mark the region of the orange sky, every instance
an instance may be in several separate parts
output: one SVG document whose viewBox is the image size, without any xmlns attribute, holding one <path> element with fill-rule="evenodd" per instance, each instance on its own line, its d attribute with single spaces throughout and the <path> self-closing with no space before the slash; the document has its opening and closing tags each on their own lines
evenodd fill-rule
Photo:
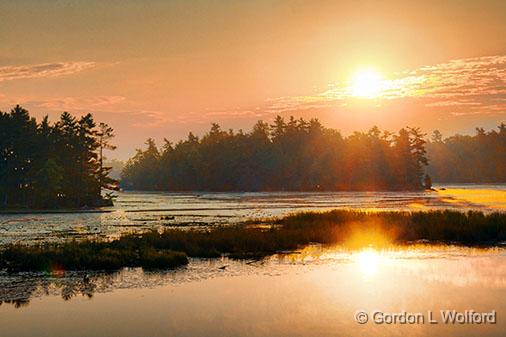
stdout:
<svg viewBox="0 0 506 337">
<path fill-rule="evenodd" d="M 77 114 L 92 112 L 99 120 L 107 122 L 116 129 L 118 150 L 111 156 L 126 159 L 148 137 L 178 140 L 192 130 L 201 135 L 214 120 L 226 127 L 249 129 L 257 119 L 271 120 L 277 114 L 320 118 L 327 126 L 337 128 L 346 134 L 353 130 L 363 130 L 375 125 L 394 130 L 406 125 L 421 126 L 427 133 L 437 128 L 445 134 L 471 132 L 477 126 L 492 128 L 506 118 L 506 1 L 149 1 L 24 1 L 0 2 L 0 109 L 6 110 L 18 103 L 28 108 L 37 118 L 48 113 L 53 119 L 64 110 Z M 364 68 L 374 69 L 381 77 L 383 88 L 376 98 L 353 97 L 348 90 L 354 74 Z"/>
</svg>

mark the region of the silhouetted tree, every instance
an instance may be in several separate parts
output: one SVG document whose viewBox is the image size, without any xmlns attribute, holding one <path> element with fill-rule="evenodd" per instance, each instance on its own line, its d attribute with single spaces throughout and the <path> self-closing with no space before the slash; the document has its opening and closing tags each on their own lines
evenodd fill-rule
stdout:
<svg viewBox="0 0 506 337">
<path fill-rule="evenodd" d="M 440 133 L 434 132 L 432 139 L 427 145 L 427 149 L 428 155 L 431 159 L 428 171 L 435 181 L 440 182 L 465 183 L 497 183 L 506 182 L 506 124 L 501 123 L 496 130 L 487 131 L 482 128 L 476 128 L 476 133 L 474 136 L 464 135 L 457 135 L 444 139 Z"/>
<path fill-rule="evenodd" d="M 427 174 L 426 173 L 424 180 L 424 188 L 427 189 L 431 189 L 432 187 L 432 181 L 429 175 Z"/>
<path fill-rule="evenodd" d="M 107 177 L 107 172 L 101 168 L 98 156 L 100 144 L 95 123 L 91 114 L 87 114 L 78 120 L 67 112 L 62 113 L 59 120 L 51 126 L 46 115 L 38 125 L 35 119 L 30 117 L 28 111 L 17 105 L 8 113 L 0 112 L 0 193 L 1 207 L 80 207 L 85 205 L 92 206 L 101 200 L 101 181 L 113 182 Z M 112 135 L 112 130 L 108 130 L 108 137 Z"/>
<path fill-rule="evenodd" d="M 110 140 L 114 137 L 113 128 L 104 123 L 100 123 L 96 132 L 96 136 L 98 137 L 99 159 L 99 175 L 98 175 L 100 186 L 109 189 L 117 189 L 117 181 L 109 177 L 109 175 L 112 169 L 112 166 L 104 166 L 104 162 L 105 158 L 103 152 L 105 150 L 115 150 L 117 146 L 111 145 Z"/>
<path fill-rule="evenodd" d="M 324 190 L 377 190 L 400 189 L 423 189 L 424 167 L 427 163 L 424 135 L 416 128 L 402 129 L 397 136 L 375 127 L 365 133 L 357 132 L 344 139 L 338 131 L 326 128 L 316 119 L 309 120 L 290 118 L 287 122 L 278 115 L 271 126 L 262 121 L 257 122 L 250 133 L 223 131 L 218 124 L 213 123 L 209 132 L 200 139 L 190 133 L 186 140 L 173 144 L 167 141 L 161 150 L 156 149 L 153 139 L 148 139 L 146 150 L 138 150 L 135 156 L 128 161 L 122 173 L 122 186 L 129 189 L 182 191 L 187 190 L 246 191 L 299 190 L 303 191 Z"/>
</svg>

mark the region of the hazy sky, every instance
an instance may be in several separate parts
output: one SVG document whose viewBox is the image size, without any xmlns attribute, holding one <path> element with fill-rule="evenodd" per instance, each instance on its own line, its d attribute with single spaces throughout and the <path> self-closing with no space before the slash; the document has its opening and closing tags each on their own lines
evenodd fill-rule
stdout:
<svg viewBox="0 0 506 337">
<path fill-rule="evenodd" d="M 53 120 L 64 110 L 77 114 L 92 112 L 98 120 L 108 122 L 116 131 L 118 149 L 113 157 L 126 158 L 149 137 L 179 140 L 192 130 L 201 135 L 214 120 L 226 128 L 250 128 L 257 119 L 271 120 L 277 114 L 320 118 L 325 125 L 339 129 L 345 134 L 355 130 L 365 130 L 375 125 L 395 131 L 404 125 L 421 126 L 427 133 L 437 128 L 445 134 L 472 132 L 476 126 L 491 128 L 506 119 L 506 1 L 152 1 L 18 1 L 0 1 L 0 109 L 5 111 L 18 103 L 26 107 L 38 118 L 48 113 Z M 366 68 L 381 77 L 377 84 L 380 92 L 374 97 L 357 97 L 350 92 L 356 73 Z"/>
</svg>

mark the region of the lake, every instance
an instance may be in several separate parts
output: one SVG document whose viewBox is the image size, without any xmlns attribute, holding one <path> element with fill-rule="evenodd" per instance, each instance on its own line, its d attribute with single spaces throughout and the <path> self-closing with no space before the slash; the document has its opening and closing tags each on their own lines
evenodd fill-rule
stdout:
<svg viewBox="0 0 506 337">
<path fill-rule="evenodd" d="M 113 274 L 58 273 L 45 275 L 28 274 L 11 276 L 3 275 L 1 295 L 4 301 L 0 308 L 0 331 L 3 336 L 275 336 L 503 336 L 506 328 L 506 251 L 502 249 L 476 249 L 447 246 L 431 247 L 418 247 L 377 251 L 371 249 L 355 252 L 312 246 L 295 254 L 277 255 L 262 261 L 235 261 L 227 259 L 192 259 L 189 266 L 174 271 L 159 273 L 145 273 L 139 269 L 126 270 Z M 387 313 L 405 312 L 427 314 L 430 310 L 439 321 L 440 310 L 473 310 L 477 312 L 496 312 L 496 324 L 399 324 L 358 324 L 353 317 L 358 310 L 363 310 L 370 315 L 375 311 Z"/>
<path fill-rule="evenodd" d="M 506 209 L 506 185 L 445 185 L 436 192 L 344 192 L 306 193 L 284 192 L 256 193 L 166 193 L 120 192 L 113 208 L 104 208 L 102 213 L 26 214 L 0 215 L 0 244 L 13 243 L 47 242 L 85 238 L 105 238 L 116 237 L 125 233 L 184 226 L 189 228 L 222 225 L 253 219 L 273 217 L 295 212 L 311 210 L 328 210 L 338 208 L 347 208 L 371 210 L 419 210 L 438 209 L 477 210 L 488 212 Z"/>
<path fill-rule="evenodd" d="M 503 336 L 506 329 L 506 248 L 470 248 L 447 245 L 434 246 L 418 245 L 385 249 L 366 248 L 358 251 L 350 251 L 338 246 L 329 247 L 313 245 L 292 253 L 278 254 L 262 260 L 191 259 L 188 266 L 171 271 L 145 272 L 141 269 L 124 269 L 115 273 L 52 271 L 44 273 L 0 273 L 0 336 L 323 336 Z M 488 212 L 506 210 L 506 187 L 502 185 L 459 185 L 435 192 L 351 192 L 329 193 L 120 193 L 115 206 L 102 213 L 0 215 L 2 243 L 53 241 L 87 237 L 113 237 L 127 232 L 178 226 L 191 227 L 213 226 L 280 215 L 302 210 L 322 210 L 342 207 L 375 210 L 474 209 Z M 444 324 L 441 311 L 447 311 L 494 314 L 495 324 Z M 423 318 L 417 324 L 387 323 L 380 321 L 393 317 L 415 317 Z M 359 324 L 355 316 L 362 310 L 368 317 L 368 323 Z M 429 314 L 438 324 L 429 324 Z"/>
</svg>

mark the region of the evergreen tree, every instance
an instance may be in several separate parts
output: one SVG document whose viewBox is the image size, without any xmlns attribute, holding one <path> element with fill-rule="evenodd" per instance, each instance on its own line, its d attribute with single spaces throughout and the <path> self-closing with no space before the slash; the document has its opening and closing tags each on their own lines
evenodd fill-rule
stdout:
<svg viewBox="0 0 506 337">
<path fill-rule="evenodd" d="M 218 124 L 213 123 L 210 130 L 200 139 L 191 133 L 186 140 L 173 144 L 166 142 L 160 153 L 152 139 L 148 140 L 146 150 L 137 150 L 136 155 L 127 162 L 122 174 L 122 186 L 129 189 L 182 191 L 191 190 L 234 191 L 263 191 L 286 190 L 312 191 L 317 190 L 388 190 L 395 189 L 417 190 L 423 188 L 425 167 L 427 163 L 424 135 L 416 128 L 402 129 L 395 135 L 375 127 L 365 133 L 357 132 L 345 139 L 338 131 L 326 128 L 316 119 L 309 120 L 290 118 L 287 122 L 278 115 L 271 126 L 261 120 L 255 124 L 251 132 L 223 131 Z"/>
<path fill-rule="evenodd" d="M 67 112 L 62 113 L 59 120 L 54 125 L 50 124 L 46 115 L 39 124 L 34 118 L 30 117 L 28 111 L 18 105 L 8 113 L 0 112 L 0 207 L 44 207 L 74 207 L 91 206 L 101 202 L 101 181 L 108 179 L 106 171 L 100 168 L 100 164 L 98 160 L 98 150 L 100 146 L 95 123 L 91 114 L 87 114 L 78 120 Z M 112 130 L 108 130 L 108 137 L 112 137 Z"/>
</svg>

